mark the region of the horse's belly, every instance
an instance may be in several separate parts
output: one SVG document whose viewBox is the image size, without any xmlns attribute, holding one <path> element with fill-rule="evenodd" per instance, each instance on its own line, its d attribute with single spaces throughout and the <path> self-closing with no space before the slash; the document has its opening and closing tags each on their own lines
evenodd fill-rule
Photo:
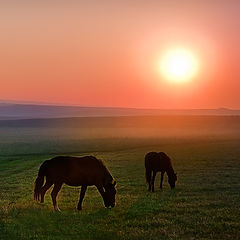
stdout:
<svg viewBox="0 0 240 240">
<path fill-rule="evenodd" d="M 80 176 L 80 178 L 72 179 L 65 179 L 64 183 L 71 186 L 80 186 L 85 185 L 89 186 L 91 185 L 95 185 L 95 183 L 94 179 L 81 178 Z"/>
<path fill-rule="evenodd" d="M 66 184 L 70 186 L 76 186 L 74 187 L 86 185 L 89 186 L 95 185 L 95 183 L 90 183 L 76 182 L 66 182 L 68 181 L 64 182 Z"/>
</svg>

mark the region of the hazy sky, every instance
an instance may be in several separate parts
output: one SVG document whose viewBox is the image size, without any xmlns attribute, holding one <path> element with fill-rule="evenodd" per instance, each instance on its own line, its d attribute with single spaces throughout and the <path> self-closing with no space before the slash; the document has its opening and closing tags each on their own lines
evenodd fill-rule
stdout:
<svg viewBox="0 0 240 240">
<path fill-rule="evenodd" d="M 216 108 L 221 107 L 240 108 L 240 0 L 187 0 L 168 0 L 144 1 L 138 0 L 102 1 L 70 1 L 33 1 L 9 0 L 0 2 L 0 99 L 10 99 L 30 101 L 53 102 L 93 106 L 147 107 L 154 108 Z M 163 54 L 169 49 L 180 46 L 192 50 L 199 62 L 199 71 L 197 75 L 191 82 L 183 84 L 172 84 L 162 77 L 156 67 Z"/>
</svg>

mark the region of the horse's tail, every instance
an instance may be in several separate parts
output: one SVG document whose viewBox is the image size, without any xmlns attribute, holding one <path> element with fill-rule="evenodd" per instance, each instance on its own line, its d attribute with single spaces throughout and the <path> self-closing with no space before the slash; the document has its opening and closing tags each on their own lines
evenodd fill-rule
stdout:
<svg viewBox="0 0 240 240">
<path fill-rule="evenodd" d="M 47 161 L 45 161 L 40 167 L 38 173 L 38 175 L 35 181 L 34 190 L 34 199 L 37 201 L 39 201 L 40 195 L 40 190 L 43 185 L 44 181 L 44 177 L 46 174 L 47 165 Z"/>
<path fill-rule="evenodd" d="M 151 181 L 151 171 L 152 173 L 151 169 L 147 168 L 146 167 L 145 175 L 147 184 L 148 182 L 148 185 Z"/>
<path fill-rule="evenodd" d="M 151 171 L 152 173 L 150 166 L 149 167 L 149 162 L 148 153 L 145 157 L 145 171 L 146 169 L 145 174 L 146 181 L 149 185 L 151 181 Z"/>
</svg>

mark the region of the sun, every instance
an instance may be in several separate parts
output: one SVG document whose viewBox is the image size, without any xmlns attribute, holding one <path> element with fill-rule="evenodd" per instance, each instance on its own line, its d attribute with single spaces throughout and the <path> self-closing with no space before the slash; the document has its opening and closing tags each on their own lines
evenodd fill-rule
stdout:
<svg viewBox="0 0 240 240">
<path fill-rule="evenodd" d="M 175 48 L 177 49 L 172 49 L 166 52 L 163 56 L 160 62 L 159 68 L 162 75 L 165 79 L 176 83 L 184 83 L 189 81 L 195 77 L 198 71 L 198 63 L 197 59 L 191 51 L 183 48 Z"/>
</svg>

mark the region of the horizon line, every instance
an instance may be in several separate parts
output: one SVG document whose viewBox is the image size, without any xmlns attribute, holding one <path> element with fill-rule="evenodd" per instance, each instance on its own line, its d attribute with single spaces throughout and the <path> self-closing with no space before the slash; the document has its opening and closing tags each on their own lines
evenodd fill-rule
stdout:
<svg viewBox="0 0 240 240">
<path fill-rule="evenodd" d="M 4 99 L 0 99 L 0 104 L 7 104 L 26 105 L 35 105 L 44 106 L 71 107 L 93 108 L 99 108 L 118 109 L 126 109 L 145 110 L 160 110 L 165 111 L 172 110 L 176 111 L 191 110 L 225 110 L 236 111 L 240 110 L 240 108 L 234 108 L 219 106 L 221 107 L 211 108 L 203 108 L 205 107 L 197 108 L 171 108 L 143 107 L 133 107 L 113 106 L 107 106 L 87 105 L 83 105 L 71 103 L 72 104 L 68 103 L 50 102 L 32 101 L 20 100 L 16 100 L 10 99 L 6 100 Z"/>
</svg>

